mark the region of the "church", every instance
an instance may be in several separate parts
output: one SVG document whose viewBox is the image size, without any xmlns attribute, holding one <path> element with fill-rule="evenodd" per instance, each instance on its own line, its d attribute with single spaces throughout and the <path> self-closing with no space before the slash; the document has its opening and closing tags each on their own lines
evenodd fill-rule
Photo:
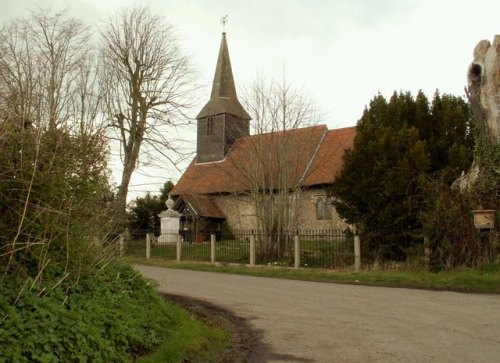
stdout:
<svg viewBox="0 0 500 363">
<path fill-rule="evenodd" d="M 294 200 L 291 222 L 295 228 L 321 230 L 346 228 L 346 223 L 337 215 L 327 191 L 342 166 L 342 156 L 346 149 L 352 148 L 356 127 L 328 130 L 326 124 L 259 134 L 250 135 L 251 117 L 238 100 L 229 55 L 226 34 L 223 32 L 210 99 L 197 115 L 197 146 L 196 155 L 170 194 L 176 200 L 174 209 L 182 213 L 181 230 L 196 232 L 203 230 L 220 230 L 224 223 L 232 230 L 254 230 L 259 228 L 259 210 L 267 200 L 255 196 L 280 193 L 288 200 Z"/>
</svg>

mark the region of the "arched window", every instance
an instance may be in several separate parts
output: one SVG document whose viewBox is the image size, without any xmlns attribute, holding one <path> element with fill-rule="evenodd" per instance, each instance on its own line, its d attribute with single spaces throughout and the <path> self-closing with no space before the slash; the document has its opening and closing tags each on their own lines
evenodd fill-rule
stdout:
<svg viewBox="0 0 500 363">
<path fill-rule="evenodd" d="M 207 136 L 212 136 L 214 133 L 214 128 L 213 123 L 214 121 L 212 116 L 209 116 L 207 119 L 207 127 L 206 132 Z"/>
<path fill-rule="evenodd" d="M 332 209 L 333 211 L 333 202 L 332 198 L 326 198 L 326 200 L 324 204 L 324 219 L 329 220 L 331 220 L 333 216 Z"/>
<path fill-rule="evenodd" d="M 316 198 L 316 219 L 319 220 L 332 220 L 333 218 L 333 199 L 329 197 L 325 197 L 321 196 Z"/>
<path fill-rule="evenodd" d="M 316 201 L 316 216 L 317 220 L 322 220 L 325 218 L 325 214 L 323 198 L 322 197 L 318 197 Z"/>
</svg>

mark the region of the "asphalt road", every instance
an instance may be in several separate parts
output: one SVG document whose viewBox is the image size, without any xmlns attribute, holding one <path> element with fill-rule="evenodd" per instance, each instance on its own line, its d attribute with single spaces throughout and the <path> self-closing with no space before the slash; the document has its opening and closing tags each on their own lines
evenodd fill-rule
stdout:
<svg viewBox="0 0 500 363">
<path fill-rule="evenodd" d="M 230 310 L 249 321 L 250 325 L 261 331 L 264 342 L 270 349 L 254 360 L 265 362 L 500 362 L 500 295 L 472 294 L 391 288 L 358 286 L 285 280 L 144 266 L 135 266 L 142 274 L 157 281 L 160 285 L 160 291 L 204 300 Z"/>
</svg>

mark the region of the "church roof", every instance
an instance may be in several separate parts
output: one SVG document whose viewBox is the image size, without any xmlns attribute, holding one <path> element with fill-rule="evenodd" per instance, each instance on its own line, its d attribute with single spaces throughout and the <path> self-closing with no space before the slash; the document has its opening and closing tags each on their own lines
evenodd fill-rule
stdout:
<svg viewBox="0 0 500 363">
<path fill-rule="evenodd" d="M 226 113 L 234 115 L 246 120 L 250 120 L 251 118 L 245 110 L 238 100 L 232 71 L 228 48 L 226 38 L 226 33 L 222 33 L 222 38 L 212 87 L 211 98 L 195 118 L 198 119 L 210 116 L 214 116 L 219 114 Z"/>
<path fill-rule="evenodd" d="M 197 216 L 214 218 L 225 219 L 226 217 L 215 203 L 210 196 L 201 194 L 183 194 L 181 198 Z M 180 198 L 176 203 L 177 207 L 181 200 Z"/>
<path fill-rule="evenodd" d="M 171 192 L 171 195 L 190 194 L 207 194 L 230 193 L 248 191 L 257 184 L 260 188 L 273 189 L 282 186 L 291 188 L 299 185 L 310 187 L 328 184 L 332 183 L 342 166 L 342 156 L 346 149 L 352 148 L 354 138 L 356 131 L 355 127 L 329 130 L 325 125 L 321 125 L 243 137 L 235 142 L 224 160 L 216 162 L 197 164 L 195 157 L 177 184 Z"/>
</svg>

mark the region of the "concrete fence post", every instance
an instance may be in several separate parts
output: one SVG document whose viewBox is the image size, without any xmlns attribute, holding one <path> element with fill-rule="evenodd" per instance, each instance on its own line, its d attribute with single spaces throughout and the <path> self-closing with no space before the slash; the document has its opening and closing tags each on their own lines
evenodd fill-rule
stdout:
<svg viewBox="0 0 500 363">
<path fill-rule="evenodd" d="M 179 234 L 177 234 L 176 247 L 176 260 L 179 261 L 181 260 L 182 245 L 181 242 L 181 235 Z"/>
<path fill-rule="evenodd" d="M 294 238 L 295 260 L 295 264 L 294 266 L 297 270 L 300 266 L 300 258 L 301 254 L 300 247 L 300 240 L 298 234 L 295 234 Z"/>
<path fill-rule="evenodd" d="M 216 236 L 215 234 L 211 234 L 210 236 L 211 250 L 211 263 L 214 264 L 215 264 L 216 256 Z"/>
<path fill-rule="evenodd" d="M 255 236 L 252 231 L 252 233 L 250 236 L 250 266 L 255 266 Z"/>
<path fill-rule="evenodd" d="M 122 257 L 124 256 L 124 244 L 125 239 L 123 234 L 120 234 L 118 242 L 119 244 L 119 256 Z"/>
<path fill-rule="evenodd" d="M 355 265 L 355 269 L 356 271 L 360 271 L 361 267 L 361 254 L 360 241 L 360 237 L 357 233 L 354 237 L 354 247 Z"/>
<path fill-rule="evenodd" d="M 146 236 L 146 259 L 150 259 L 151 255 L 151 237 L 150 233 L 147 233 Z"/>
</svg>

